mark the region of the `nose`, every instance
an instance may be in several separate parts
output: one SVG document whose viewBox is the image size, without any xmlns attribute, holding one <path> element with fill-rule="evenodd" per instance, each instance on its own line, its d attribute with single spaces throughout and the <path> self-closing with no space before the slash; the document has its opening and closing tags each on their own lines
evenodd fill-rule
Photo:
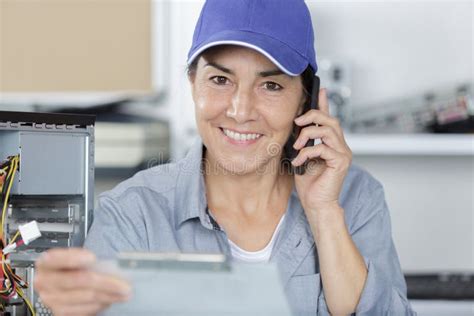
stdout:
<svg viewBox="0 0 474 316">
<path fill-rule="evenodd" d="M 228 117 L 232 118 L 238 123 L 244 123 L 248 121 L 255 120 L 257 119 L 258 115 L 255 104 L 255 98 L 253 97 L 253 93 L 250 89 L 243 87 L 239 87 L 236 91 L 232 98 L 231 104 L 226 113 Z"/>
</svg>

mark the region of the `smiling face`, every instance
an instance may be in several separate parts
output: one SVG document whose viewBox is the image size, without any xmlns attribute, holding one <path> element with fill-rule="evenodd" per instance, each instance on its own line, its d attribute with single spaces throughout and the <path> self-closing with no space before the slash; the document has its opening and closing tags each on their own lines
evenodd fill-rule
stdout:
<svg viewBox="0 0 474 316">
<path fill-rule="evenodd" d="M 235 174 L 245 174 L 265 169 L 273 162 L 275 166 L 279 166 L 283 148 L 293 128 L 293 119 L 301 113 L 306 98 L 301 77 L 294 77 L 284 74 L 265 56 L 251 49 L 237 46 L 220 46 L 216 48 L 207 50 L 198 61 L 195 69 L 191 69 L 189 76 L 195 108 L 197 127 L 204 144 L 207 148 L 206 157 L 212 164 Z"/>
</svg>

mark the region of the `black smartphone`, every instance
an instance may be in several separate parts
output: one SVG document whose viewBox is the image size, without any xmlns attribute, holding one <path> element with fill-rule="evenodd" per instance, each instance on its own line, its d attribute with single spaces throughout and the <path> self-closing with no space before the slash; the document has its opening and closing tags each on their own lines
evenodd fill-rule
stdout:
<svg viewBox="0 0 474 316">
<path fill-rule="evenodd" d="M 305 105 L 303 112 L 304 113 L 311 109 L 319 109 L 318 102 L 319 93 L 320 87 L 320 78 L 315 75 L 313 79 L 312 87 L 311 92 L 311 96 L 308 101 Z M 288 158 L 292 160 L 297 156 L 299 151 L 294 149 L 293 145 L 300 133 L 301 129 L 312 124 L 303 126 L 299 126 L 294 123 L 294 128 L 292 133 L 289 139 L 287 144 Z M 304 174 L 306 169 L 307 161 L 305 163 L 299 166 L 295 167 L 291 165 L 293 169 L 296 174 L 300 175 Z M 304 147 L 313 146 L 317 141 L 319 144 L 319 140 L 309 140 Z"/>
</svg>

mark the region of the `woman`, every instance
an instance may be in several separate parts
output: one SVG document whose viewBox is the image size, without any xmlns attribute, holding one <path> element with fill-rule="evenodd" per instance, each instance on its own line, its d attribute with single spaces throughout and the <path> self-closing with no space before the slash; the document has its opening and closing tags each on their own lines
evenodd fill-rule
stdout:
<svg viewBox="0 0 474 316">
<path fill-rule="evenodd" d="M 141 172 L 100 197 L 100 203 L 84 249 L 57 249 L 49 251 L 37 263 L 38 270 L 35 285 L 42 299 L 57 314 L 94 315 L 111 304 L 128 299 L 130 287 L 119 280 L 92 272 L 87 268 L 96 261 L 95 256 L 112 257 L 119 251 L 139 250 L 146 251 L 222 252 L 239 261 L 254 262 L 276 261 L 290 303 L 297 315 L 348 315 L 414 315 L 406 298 L 406 286 L 391 236 L 390 219 L 381 184 L 367 173 L 351 164 L 352 155 L 337 119 L 329 115 L 327 97 L 324 89 L 319 92 L 319 110 L 308 110 L 308 92 L 317 69 L 311 17 L 303 0 L 241 0 L 237 1 L 207 0 L 196 27 L 188 62 L 188 75 L 195 104 L 196 120 L 200 136 L 184 159 Z M 304 127 L 295 142 L 290 137 L 296 125 Z M 291 147 L 300 152 L 290 164 L 286 164 Z M 307 162 L 305 174 L 294 174 L 292 169 Z M 307 141 L 318 138 L 323 141 L 320 145 L 304 147 Z"/>
</svg>

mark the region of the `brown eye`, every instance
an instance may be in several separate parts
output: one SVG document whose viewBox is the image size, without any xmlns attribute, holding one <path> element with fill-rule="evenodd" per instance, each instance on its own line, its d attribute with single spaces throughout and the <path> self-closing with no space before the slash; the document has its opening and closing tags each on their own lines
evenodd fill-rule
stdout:
<svg viewBox="0 0 474 316">
<path fill-rule="evenodd" d="M 266 89 L 270 91 L 278 91 L 283 89 L 282 86 L 274 82 L 267 82 L 264 84 Z"/>
<path fill-rule="evenodd" d="M 213 82 L 219 85 L 225 85 L 227 83 L 228 79 L 226 77 L 222 76 L 215 76 L 211 78 L 210 78 Z"/>
</svg>

